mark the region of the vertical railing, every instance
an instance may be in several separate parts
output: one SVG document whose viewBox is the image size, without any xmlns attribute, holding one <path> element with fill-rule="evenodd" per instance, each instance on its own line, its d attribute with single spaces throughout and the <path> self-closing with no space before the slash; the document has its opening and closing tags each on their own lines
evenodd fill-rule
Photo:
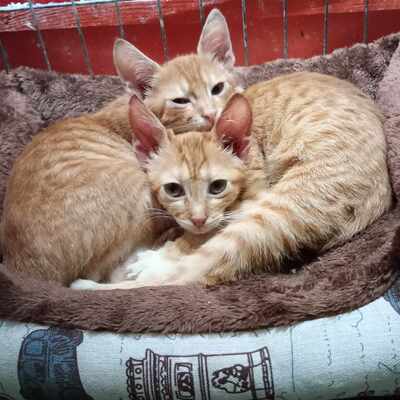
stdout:
<svg viewBox="0 0 400 400">
<path fill-rule="evenodd" d="M 94 75 L 88 50 L 88 49 L 85 37 L 81 27 L 79 12 L 78 13 L 77 7 L 75 3 L 75 0 L 72 0 L 72 10 L 75 20 L 76 24 L 76 28 L 79 36 L 80 44 L 83 55 L 84 62 L 87 70 L 90 76 Z"/>
<path fill-rule="evenodd" d="M 29 0 L 29 7 L 31 18 L 31 20 L 32 26 L 36 33 L 37 47 L 41 50 L 46 67 L 48 71 L 52 71 L 51 65 L 49 60 L 46 46 L 41 32 L 39 26 L 34 9 L 33 8 L 33 4 L 32 0 Z"/>
<path fill-rule="evenodd" d="M 247 19 L 247 7 L 246 0 L 242 0 L 241 2 L 242 6 L 241 10 L 242 12 L 242 31 L 243 41 L 244 57 L 244 61 L 245 65 L 249 65 L 249 51 L 248 40 Z"/>
<path fill-rule="evenodd" d="M 157 0 L 157 4 L 159 19 L 161 37 L 162 47 L 163 49 L 164 61 L 168 61 L 169 59 L 168 48 L 166 32 L 165 28 L 165 24 L 162 7 L 161 2 L 161 0 Z"/>
<path fill-rule="evenodd" d="M 288 0 L 283 0 L 283 49 L 283 56 L 286 60 L 288 57 Z"/>
<path fill-rule="evenodd" d="M 35 31 L 37 47 L 40 49 L 46 69 L 51 72 L 52 68 L 47 49 L 44 36 L 40 28 L 40 22 L 39 13 L 35 10 L 43 8 L 42 6 L 34 3 L 35 0 L 28 0 L 26 4 L 26 8 L 29 12 L 28 17 L 31 19 L 25 23 Z M 81 24 L 80 16 L 78 8 L 86 4 L 75 0 L 71 0 L 71 2 L 58 5 L 49 3 L 49 7 L 70 7 L 75 20 L 75 27 L 79 37 L 79 41 L 83 57 L 84 64 L 88 73 L 92 76 L 94 73 L 85 36 Z M 250 59 L 250 47 L 248 17 L 248 11 L 251 4 L 249 0 L 240 0 L 241 8 L 241 17 L 243 48 L 243 59 L 245 65 L 249 65 Z M 163 8 L 164 0 L 152 0 L 152 6 L 156 5 L 160 28 L 160 37 L 164 60 L 167 61 L 170 55 L 169 53 Z M 281 0 L 282 10 L 282 19 L 283 47 L 282 54 L 284 58 L 288 58 L 288 42 L 289 16 L 288 12 L 289 0 Z M 329 51 L 329 19 L 330 5 L 329 0 L 323 0 L 323 21 L 322 54 L 326 55 Z M 125 0 L 109 0 L 108 3 L 114 4 L 117 24 L 118 35 L 122 38 L 126 36 L 122 14 L 124 4 Z M 363 17 L 362 40 L 364 43 L 368 43 L 369 27 L 369 0 L 363 0 Z M 5 44 L 0 41 L 0 59 L 5 70 L 8 71 L 12 68 Z M 197 0 L 200 22 L 202 26 L 206 18 L 205 7 L 209 2 L 205 0 Z M 264 0 L 267 7 L 268 1 Z"/>
<path fill-rule="evenodd" d="M 328 51 L 328 40 L 329 20 L 329 0 L 324 0 L 324 7 L 323 26 L 323 52 L 322 50 L 323 55 L 326 55 Z"/>
<path fill-rule="evenodd" d="M 203 0 L 198 0 L 199 11 L 201 27 L 204 25 L 205 19 L 204 7 Z"/>
<path fill-rule="evenodd" d="M 368 42 L 368 27 L 369 7 L 368 0 L 364 0 L 364 9 L 363 28 L 363 42 L 366 43 Z"/>
<path fill-rule="evenodd" d="M 11 67 L 9 61 L 8 54 L 1 40 L 0 41 L 0 55 L 2 62 L 3 66 L 7 73 L 10 71 Z"/>
<path fill-rule="evenodd" d="M 125 34 L 123 25 L 122 16 L 120 10 L 119 4 L 119 0 L 114 0 L 115 8 L 116 15 L 118 24 L 119 37 L 124 39 L 125 38 Z"/>
</svg>

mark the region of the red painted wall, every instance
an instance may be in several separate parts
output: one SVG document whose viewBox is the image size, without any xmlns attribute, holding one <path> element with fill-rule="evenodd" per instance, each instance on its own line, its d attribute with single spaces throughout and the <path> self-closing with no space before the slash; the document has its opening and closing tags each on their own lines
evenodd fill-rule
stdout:
<svg viewBox="0 0 400 400">
<path fill-rule="evenodd" d="M 58 71 L 87 73 L 76 25 L 76 21 L 71 7 L 35 9 L 35 15 L 45 43 L 52 68 Z M 260 63 L 283 56 L 283 0 L 247 0 L 248 51 L 250 64 Z M 119 35 L 119 30 L 115 4 L 78 5 L 77 7 L 93 70 L 97 74 L 113 74 L 112 55 L 113 42 Z M 324 0 L 288 0 L 288 57 L 307 57 L 322 53 L 324 20 Z M 29 10 L 0 13 L 0 40 L 7 52 L 11 67 L 22 65 L 46 69 L 42 51 L 37 45 L 37 34 L 29 26 L 33 22 Z M 156 0 L 145 0 L 125 2 L 121 0 L 119 4 L 126 38 L 155 60 L 162 63 L 164 57 Z M 195 50 L 201 27 L 198 0 L 161 0 L 167 40 L 167 52 L 169 57 Z M 364 0 L 329 0 L 328 51 L 363 41 Z M 368 29 L 368 42 L 392 32 L 400 31 L 400 0 L 369 0 Z M 203 0 L 205 16 L 216 5 L 228 19 L 238 64 L 244 64 L 244 57 L 241 0 Z M 6 6 L 11 0 L 0 0 L 0 6 Z M 46 3 L 46 0 L 38 0 L 34 3 Z"/>
</svg>

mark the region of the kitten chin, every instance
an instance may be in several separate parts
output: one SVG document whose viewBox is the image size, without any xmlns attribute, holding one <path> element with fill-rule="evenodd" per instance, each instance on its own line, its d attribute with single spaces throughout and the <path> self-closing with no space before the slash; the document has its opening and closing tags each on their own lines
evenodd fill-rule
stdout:
<svg viewBox="0 0 400 400">
<path fill-rule="evenodd" d="M 200 227 L 193 226 L 190 222 L 182 221 L 180 221 L 176 219 L 176 222 L 187 232 L 188 232 L 193 235 L 206 235 L 216 231 L 220 225 L 219 220 L 217 220 Z"/>
</svg>

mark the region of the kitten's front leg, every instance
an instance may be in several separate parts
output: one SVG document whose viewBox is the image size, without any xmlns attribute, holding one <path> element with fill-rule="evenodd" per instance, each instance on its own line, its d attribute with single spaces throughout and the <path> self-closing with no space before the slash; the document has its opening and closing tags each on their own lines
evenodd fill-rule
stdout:
<svg viewBox="0 0 400 400">
<path fill-rule="evenodd" d="M 202 268 L 195 267 L 198 265 L 204 265 L 203 257 L 196 254 L 192 255 L 184 255 L 176 242 L 168 242 L 161 248 L 157 250 L 148 250 L 138 254 L 138 260 L 127 268 L 127 278 L 131 278 L 129 271 L 131 270 L 133 275 L 131 279 L 135 279 L 132 283 L 135 287 L 150 286 L 179 285 L 200 282 L 204 275 Z M 128 287 L 130 283 L 126 282 L 120 282 L 120 288 Z M 118 283 L 108 288 L 118 288 Z M 138 275 L 136 271 L 141 271 Z"/>
<path fill-rule="evenodd" d="M 140 276 L 144 277 L 144 271 L 149 270 L 147 273 L 151 271 L 156 272 L 158 267 L 168 264 L 170 252 L 168 250 L 171 246 L 173 242 L 167 241 L 162 246 L 155 250 L 149 249 L 139 249 L 133 254 L 120 266 L 113 271 L 110 278 L 110 283 L 116 283 L 128 280 L 137 280 Z M 180 232 L 174 228 L 175 229 L 168 232 L 168 237 L 175 236 Z"/>
<path fill-rule="evenodd" d="M 134 279 L 137 284 L 141 284 L 143 286 L 156 286 L 161 285 L 164 281 L 168 281 L 173 274 L 174 276 L 174 263 L 177 261 L 171 255 L 169 250 L 171 242 L 168 242 L 162 247 L 156 250 L 149 250 L 139 253 L 137 261 L 131 265 L 127 267 L 127 279 Z"/>
<path fill-rule="evenodd" d="M 70 288 L 74 290 L 101 290 L 124 289 L 130 289 L 142 287 L 143 285 L 135 283 L 137 281 L 124 281 L 116 283 L 100 283 L 93 281 L 85 279 L 78 279 L 71 283 Z"/>
<path fill-rule="evenodd" d="M 219 233 L 190 254 L 183 254 L 175 242 L 169 242 L 163 247 L 157 250 L 147 250 L 138 255 L 138 260 L 131 267 L 135 280 L 109 284 L 86 285 L 86 282 L 81 282 L 74 288 L 101 289 L 126 289 L 147 286 L 180 285 L 199 283 L 207 285 L 230 282 L 237 279 L 242 269 L 242 253 L 246 250 L 238 246 L 234 236 L 232 236 L 232 230 L 242 233 L 243 229 L 239 222 Z"/>
<path fill-rule="evenodd" d="M 148 286 L 154 286 L 169 285 L 176 281 L 179 273 L 175 266 L 177 259 L 173 258 L 174 252 L 174 247 L 170 241 L 165 246 L 157 250 L 144 250 L 137 252 L 131 262 L 124 265 L 124 278 L 127 279 L 118 282 L 106 283 L 101 284 L 90 280 L 77 280 L 70 285 L 71 289 L 96 290 L 130 289 Z"/>
<path fill-rule="evenodd" d="M 272 212 L 266 217 L 263 208 L 254 203 L 253 207 L 249 207 L 240 214 L 240 219 L 232 222 L 191 254 L 180 258 L 175 267 L 181 273 L 172 284 L 202 283 L 207 285 L 211 285 L 235 281 L 250 273 L 274 267 L 274 260 L 283 254 L 285 243 L 289 243 L 288 233 L 281 228 L 286 228 L 287 223 L 283 220 L 280 224 L 273 225 L 270 220 Z"/>
<path fill-rule="evenodd" d="M 147 250 L 137 254 L 137 261 L 128 266 L 126 275 L 127 279 L 135 279 L 135 282 L 144 286 L 154 286 L 180 284 L 188 282 L 193 282 L 198 278 L 194 279 L 190 265 L 191 259 L 188 264 L 185 260 L 188 254 L 196 251 L 194 249 L 207 239 L 205 238 L 200 239 L 196 237 L 195 239 L 186 235 L 174 241 L 169 241 L 162 247 L 157 250 Z M 140 271 L 139 275 L 136 271 Z"/>
<path fill-rule="evenodd" d="M 207 257 L 200 253 L 195 252 L 195 254 L 183 256 L 174 266 L 175 270 L 180 272 L 171 277 L 165 284 L 174 285 L 181 285 L 198 283 L 207 286 L 231 282 L 238 279 L 238 270 L 227 263 L 217 260 L 211 255 Z"/>
<path fill-rule="evenodd" d="M 203 285 L 208 286 L 212 286 L 214 285 L 227 283 L 235 281 L 239 279 L 239 275 L 237 270 L 226 265 L 220 265 L 216 268 L 212 268 L 210 272 L 205 275 L 200 281 Z"/>
</svg>

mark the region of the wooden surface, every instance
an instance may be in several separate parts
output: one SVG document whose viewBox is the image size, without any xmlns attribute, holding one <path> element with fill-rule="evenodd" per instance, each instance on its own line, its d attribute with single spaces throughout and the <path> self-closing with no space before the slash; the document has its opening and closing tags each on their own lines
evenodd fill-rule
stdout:
<svg viewBox="0 0 400 400">
<path fill-rule="evenodd" d="M 162 11 L 164 16 L 167 47 L 163 48 L 161 37 L 158 8 L 156 0 L 118 1 L 125 37 L 156 61 L 163 62 L 166 55 L 170 57 L 195 50 L 201 27 L 198 0 L 162 0 Z M 34 10 L 37 26 L 41 31 L 52 69 L 65 72 L 88 72 L 76 27 L 76 19 L 71 6 L 40 9 Z M 283 9 L 281 0 L 246 0 L 247 10 L 248 55 L 250 64 L 259 63 L 281 57 L 283 53 Z M 107 74 L 114 73 L 112 62 L 112 47 L 114 41 L 120 34 L 115 4 L 80 5 L 76 7 L 94 73 Z M 322 53 L 324 24 L 324 0 L 288 0 L 288 57 L 307 57 Z M 41 68 L 46 68 L 42 50 L 37 45 L 37 35 L 30 10 L 0 12 L 0 39 L 7 52 L 11 67 L 24 65 Z M 329 9 L 327 50 L 350 45 L 363 40 L 364 13 L 364 0 L 329 0 Z M 368 42 L 392 32 L 400 31 L 400 0 L 369 0 L 368 29 Z M 203 0 L 205 16 L 215 5 L 223 12 L 229 23 L 238 64 L 244 64 L 242 0 Z M 6 6 L 10 0 L 0 0 L 0 6 Z M 45 4 L 46 0 L 39 0 L 34 2 Z M 52 0 L 56 3 L 62 0 Z"/>
</svg>

